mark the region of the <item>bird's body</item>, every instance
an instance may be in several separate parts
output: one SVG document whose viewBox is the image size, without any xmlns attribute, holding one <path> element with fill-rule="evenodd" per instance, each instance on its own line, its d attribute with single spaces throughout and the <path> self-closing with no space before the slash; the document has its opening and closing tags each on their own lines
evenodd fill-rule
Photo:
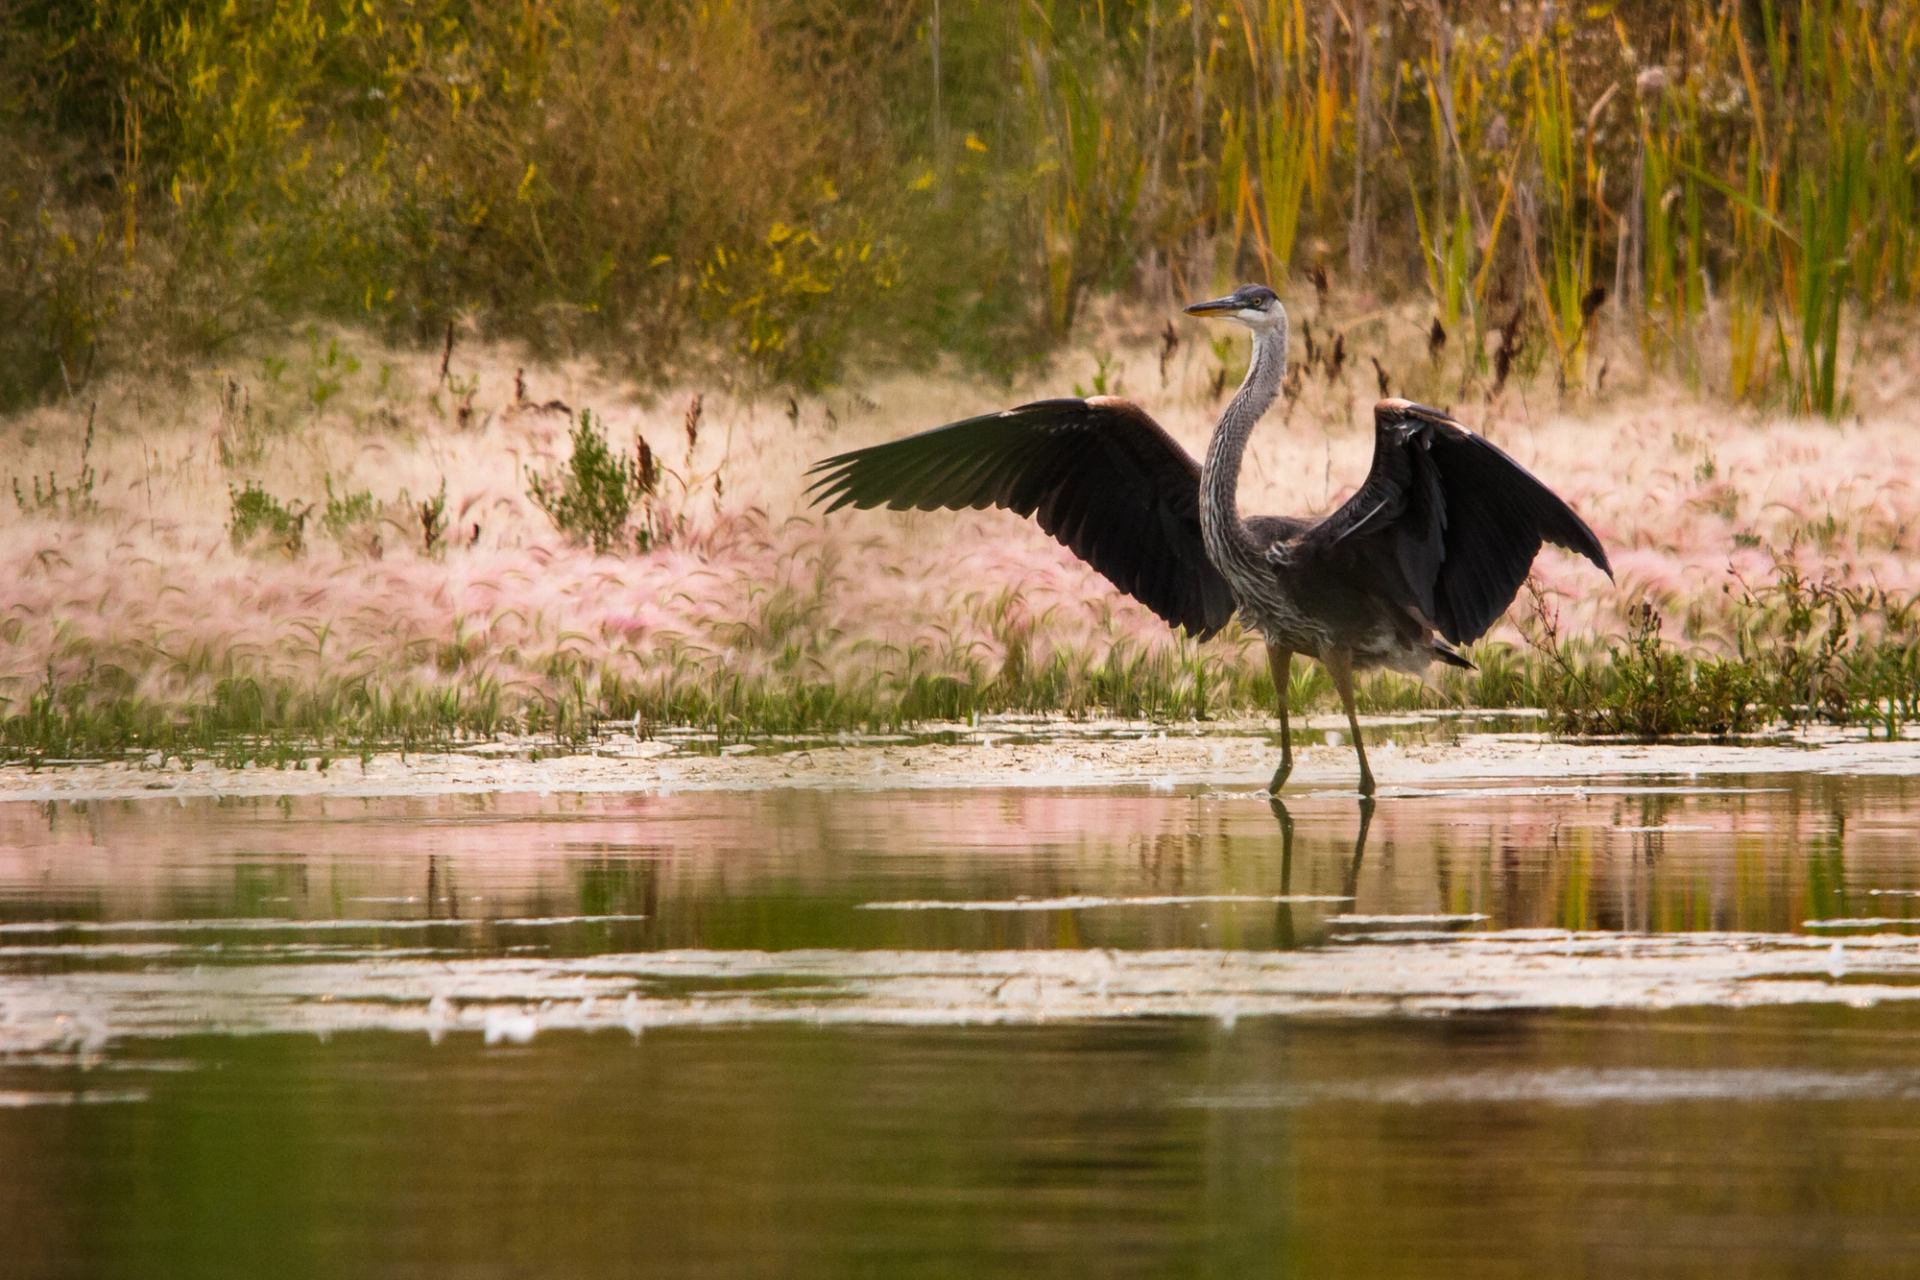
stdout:
<svg viewBox="0 0 1920 1280">
<path fill-rule="evenodd" d="M 1286 332 L 1284 320 L 1257 339 L 1248 375 L 1213 434 L 1200 475 L 1200 524 L 1207 557 L 1228 582 L 1243 623 L 1260 634 L 1271 648 L 1316 656 L 1342 646 L 1351 652 L 1356 670 L 1383 666 L 1413 674 L 1423 672 L 1437 655 L 1426 629 L 1368 583 L 1355 580 L 1337 554 L 1328 554 L 1330 538 L 1312 536 L 1323 527 L 1337 527 L 1338 512 L 1324 521 L 1285 517 L 1239 517 L 1237 496 L 1240 472 L 1251 432 L 1277 395 L 1285 374 Z"/>
<path fill-rule="evenodd" d="M 1334 648 L 1347 648 L 1355 671 L 1384 668 L 1412 675 L 1423 674 L 1436 660 L 1469 667 L 1412 615 L 1396 609 L 1319 558 L 1302 557 L 1296 562 L 1288 553 L 1313 526 L 1307 521 L 1288 522 L 1296 527 L 1284 530 L 1266 528 L 1259 519 L 1243 522 L 1261 541 L 1271 537 L 1265 573 L 1243 577 L 1244 594 L 1239 594 L 1239 616 L 1270 645 L 1290 652 L 1318 656 Z M 1303 601 L 1312 601 L 1311 611 L 1302 608 Z"/>
<path fill-rule="evenodd" d="M 1218 301 L 1190 306 L 1189 313 L 1228 315 L 1255 331 L 1249 374 L 1223 414 L 1200 465 L 1138 406 L 1112 397 L 1042 401 L 831 458 L 817 465 L 816 499 L 840 506 L 935 509 L 1000 506 L 1025 514 L 1165 620 L 1204 640 L 1237 615 L 1266 641 L 1279 699 L 1283 757 L 1271 785 L 1276 792 L 1292 768 L 1287 697 L 1291 655 L 1301 653 L 1325 663 L 1347 712 L 1360 762 L 1362 792 L 1374 789 L 1352 702 L 1352 672 L 1379 666 L 1418 675 L 1436 661 L 1470 668 L 1454 646 L 1479 638 L 1511 602 L 1543 540 L 1575 550 L 1611 574 L 1603 547 L 1577 514 L 1508 456 L 1440 411 L 1392 398 L 1375 405 L 1375 456 L 1365 483 L 1324 519 L 1238 515 L 1237 489 L 1249 436 L 1278 393 L 1286 369 L 1286 312 L 1265 286 L 1249 285 Z"/>
</svg>

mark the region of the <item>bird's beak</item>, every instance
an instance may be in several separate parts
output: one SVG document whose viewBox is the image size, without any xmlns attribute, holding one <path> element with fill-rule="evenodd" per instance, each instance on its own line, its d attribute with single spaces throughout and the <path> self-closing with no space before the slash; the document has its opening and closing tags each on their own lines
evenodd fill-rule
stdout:
<svg viewBox="0 0 1920 1280">
<path fill-rule="evenodd" d="M 1185 312 L 1190 315 L 1199 316 L 1230 314 L 1237 312 L 1241 305 L 1233 295 L 1212 300 L 1194 303 L 1185 308 Z"/>
</svg>

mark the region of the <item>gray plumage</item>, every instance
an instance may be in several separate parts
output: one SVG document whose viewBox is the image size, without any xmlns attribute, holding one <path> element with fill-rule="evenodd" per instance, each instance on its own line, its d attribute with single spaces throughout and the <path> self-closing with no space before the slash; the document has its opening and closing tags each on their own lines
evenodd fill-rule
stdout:
<svg viewBox="0 0 1920 1280">
<path fill-rule="evenodd" d="M 1270 289 L 1248 284 L 1227 297 L 1187 308 L 1191 314 L 1228 316 L 1254 330 L 1250 371 L 1217 425 L 1201 465 L 1139 407 L 1112 397 L 1047 400 L 963 421 L 874 447 L 841 454 L 814 465 L 813 499 L 828 505 L 922 510 L 1003 507 L 1028 517 L 1171 625 L 1205 640 L 1237 614 L 1266 641 L 1279 695 L 1283 756 L 1271 784 L 1276 792 L 1292 768 L 1287 693 L 1292 653 L 1303 653 L 1327 665 L 1353 730 L 1363 794 L 1374 790 L 1351 698 L 1353 671 L 1382 666 L 1418 674 L 1434 661 L 1472 666 L 1454 647 L 1478 639 L 1510 604 L 1544 540 L 1581 554 L 1612 576 L 1603 546 L 1577 514 L 1508 455 L 1440 411 L 1395 398 L 1375 405 L 1375 451 L 1368 477 L 1351 498 L 1322 520 L 1239 516 L 1236 488 L 1251 432 L 1280 392 L 1288 357 L 1286 312 Z"/>
</svg>

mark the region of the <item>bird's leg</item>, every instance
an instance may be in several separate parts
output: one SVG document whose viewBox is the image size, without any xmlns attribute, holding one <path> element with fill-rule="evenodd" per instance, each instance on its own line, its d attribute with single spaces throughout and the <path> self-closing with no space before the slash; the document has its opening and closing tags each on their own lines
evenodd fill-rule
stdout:
<svg viewBox="0 0 1920 1280">
<path fill-rule="evenodd" d="M 1368 840 L 1368 836 L 1376 802 L 1371 795 L 1363 795 L 1359 802 L 1359 824 L 1345 888 L 1346 895 L 1357 900 L 1358 879 Z"/>
<path fill-rule="evenodd" d="M 1274 795 L 1280 791 L 1290 774 L 1293 766 L 1290 736 L 1289 710 L 1291 650 L 1270 643 L 1267 647 L 1271 673 L 1276 688 L 1282 743 L 1282 758 L 1270 781 L 1268 791 Z"/>
<path fill-rule="evenodd" d="M 1377 789 L 1368 764 L 1360 727 L 1358 723 L 1353 691 L 1352 652 L 1342 649 L 1328 649 L 1322 659 L 1340 696 L 1349 724 L 1360 768 L 1359 791 L 1363 796 L 1371 796 Z"/>
<path fill-rule="evenodd" d="M 1291 903 L 1285 900 L 1291 895 L 1291 877 L 1294 837 L 1294 822 L 1287 807 L 1276 794 L 1269 797 L 1270 809 L 1279 821 L 1281 832 L 1281 862 L 1279 894 L 1282 899 L 1276 906 L 1276 946 L 1283 950 L 1291 950 L 1297 945 Z"/>
</svg>

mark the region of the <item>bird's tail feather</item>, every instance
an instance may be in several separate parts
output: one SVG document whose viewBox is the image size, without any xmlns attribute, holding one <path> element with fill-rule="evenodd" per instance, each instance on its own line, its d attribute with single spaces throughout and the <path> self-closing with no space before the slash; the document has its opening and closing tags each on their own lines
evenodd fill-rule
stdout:
<svg viewBox="0 0 1920 1280">
<path fill-rule="evenodd" d="M 1477 670 L 1477 665 L 1456 649 L 1453 645 L 1442 639 L 1436 637 L 1431 642 L 1434 655 L 1442 663 L 1467 670 Z"/>
</svg>

